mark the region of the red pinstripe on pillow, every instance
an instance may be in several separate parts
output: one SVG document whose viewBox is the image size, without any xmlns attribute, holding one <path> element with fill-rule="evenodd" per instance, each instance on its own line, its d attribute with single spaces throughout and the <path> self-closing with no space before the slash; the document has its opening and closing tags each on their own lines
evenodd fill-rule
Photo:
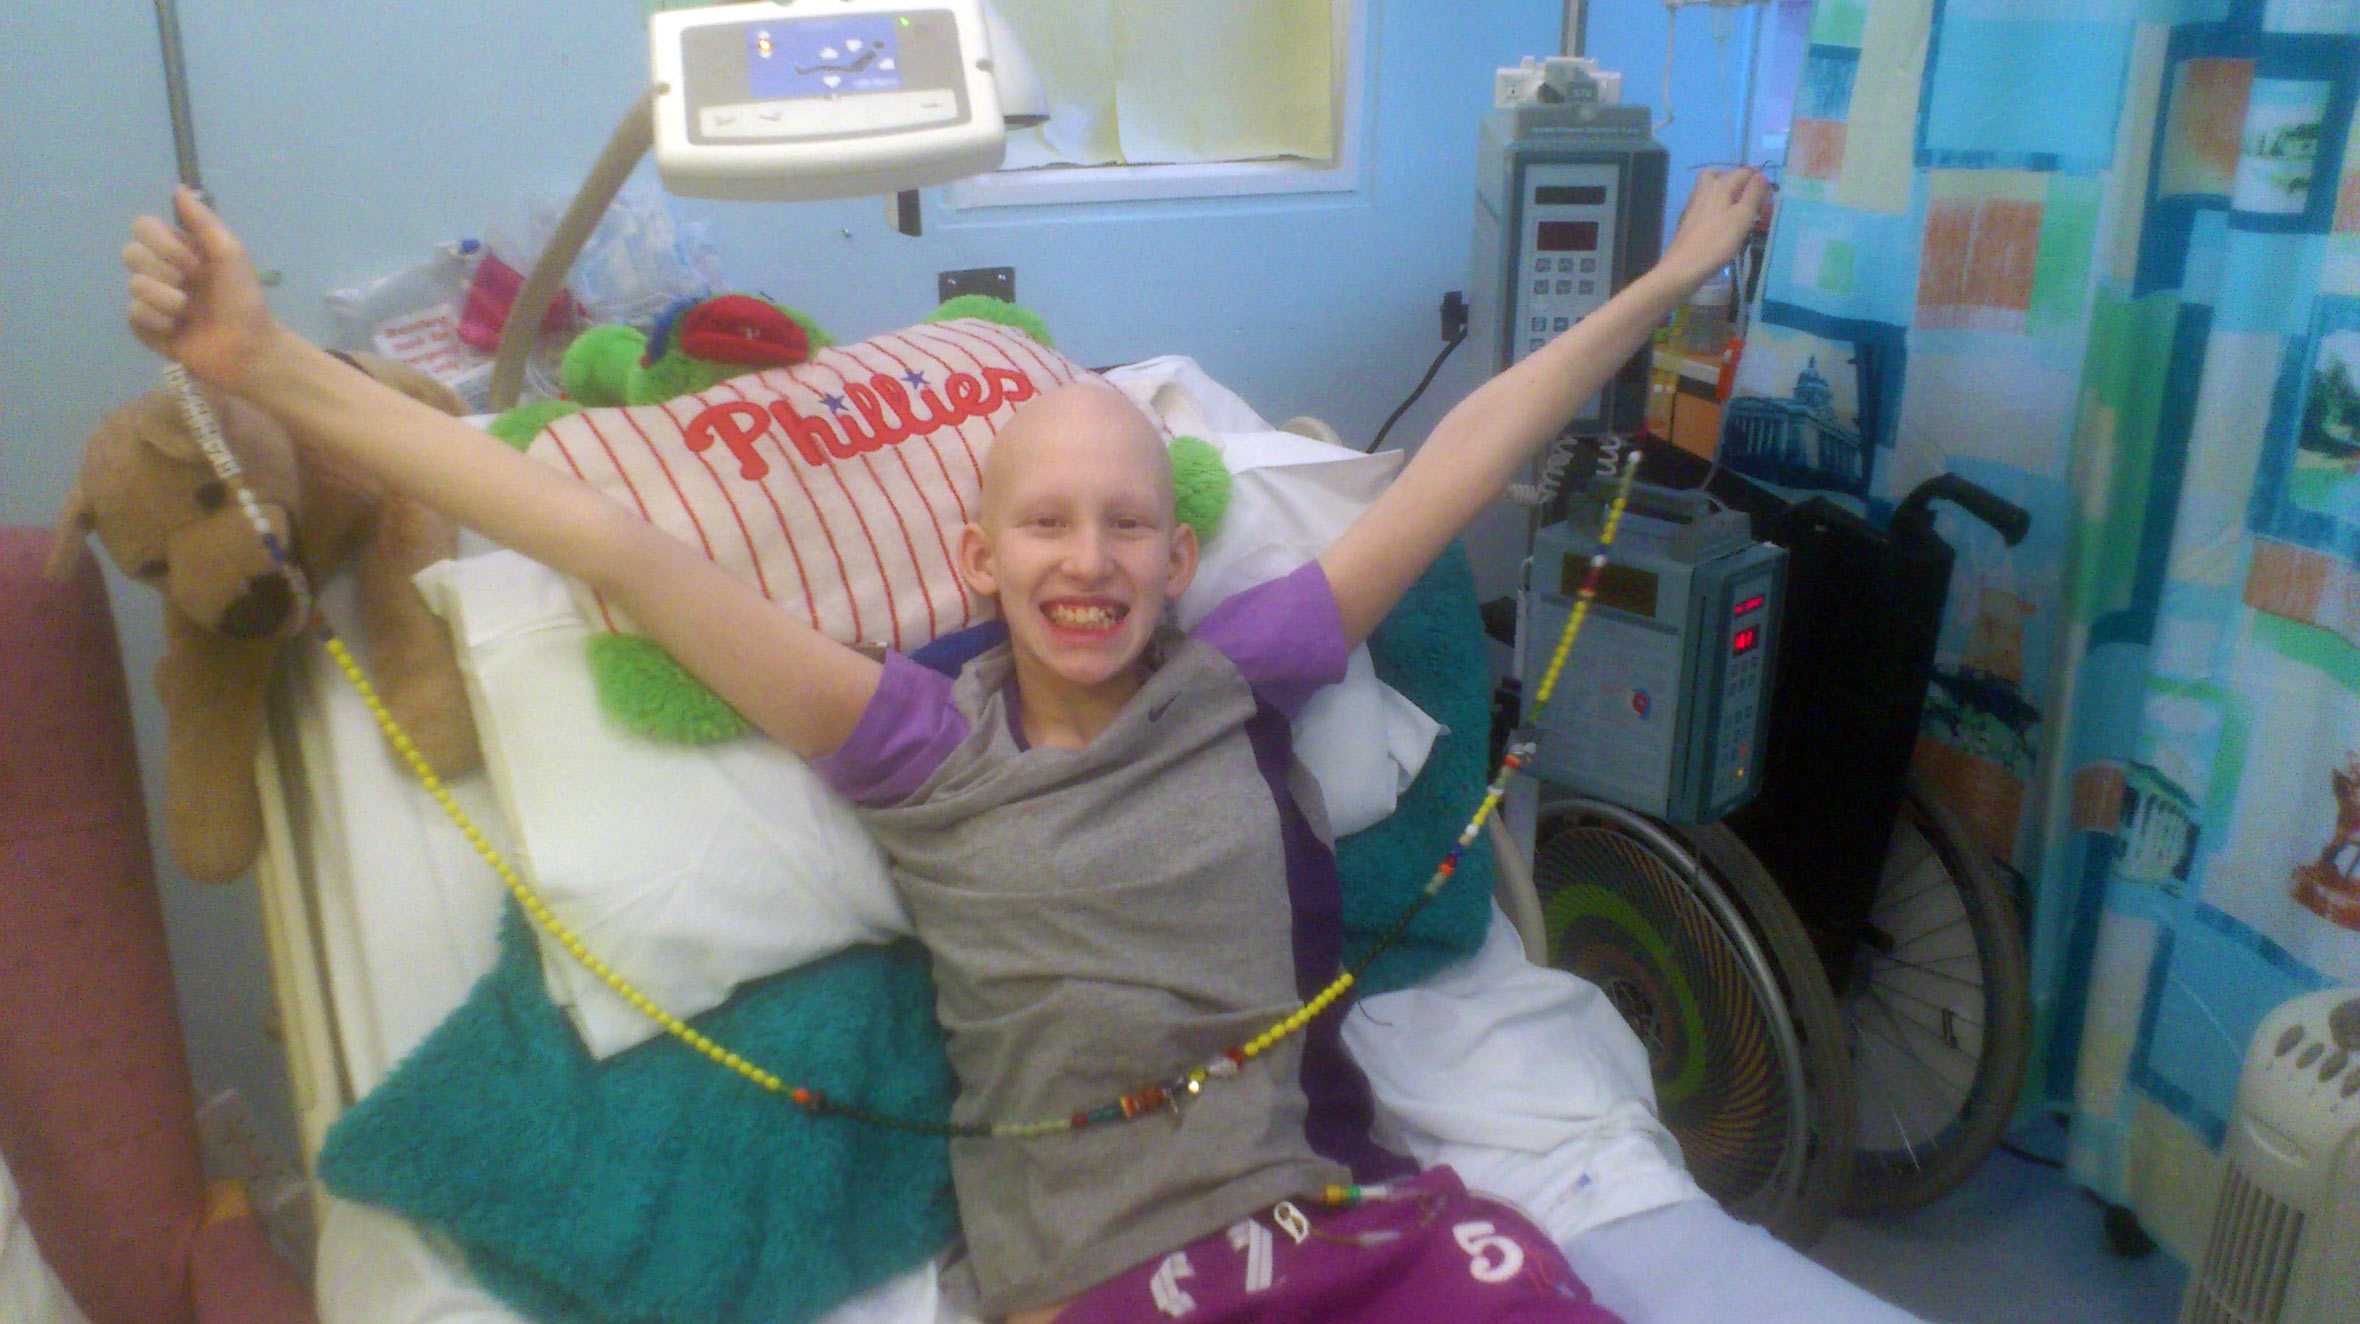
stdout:
<svg viewBox="0 0 2360 1324">
<path fill-rule="evenodd" d="M 988 615 L 985 603 L 968 595 L 954 568 L 958 533 L 976 503 L 983 456 L 1018 404 L 1087 371 L 1013 328 L 980 319 L 933 323 L 821 351 L 809 362 L 743 376 L 660 405 L 591 409 L 555 421 L 533 441 L 529 454 L 571 472 L 753 582 L 768 596 L 837 640 L 909 650 Z M 618 609 L 577 585 L 586 616 L 610 631 L 633 629 Z"/>
</svg>

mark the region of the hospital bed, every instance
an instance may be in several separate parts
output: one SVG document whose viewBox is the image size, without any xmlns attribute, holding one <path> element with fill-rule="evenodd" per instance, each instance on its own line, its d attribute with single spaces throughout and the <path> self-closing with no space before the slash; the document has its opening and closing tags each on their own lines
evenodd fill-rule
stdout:
<svg viewBox="0 0 2360 1324">
<path fill-rule="evenodd" d="M 1635 1323 L 1708 1318 L 1905 1320 L 1767 1236 L 1722 1214 L 1681 1167 L 1676 1143 L 1656 1119 L 1644 1050 L 1594 986 L 1534 963 L 1508 914 L 1532 908 L 1518 870 L 1502 870 L 1506 908 L 1495 906 L 1482 950 L 1417 986 L 1365 1000 L 1345 1022 L 1345 1042 L 1376 1090 L 1379 1139 L 1425 1164 L 1451 1163 L 1471 1185 L 1517 1202 L 1557 1238 L 1606 1303 Z M 270 737 L 259 761 L 268 839 L 256 872 L 305 1163 L 311 1162 L 338 1115 L 370 1091 L 459 1004 L 492 964 L 503 892 L 494 874 L 386 753 L 360 698 L 316 648 L 301 655 L 274 697 Z M 321 1189 L 316 1207 L 318 1293 L 326 1324 L 401 1324 L 427 1320 L 514 1324 L 518 1318 L 471 1278 L 456 1248 L 391 1213 L 341 1201 Z M 827 1324 L 965 1324 L 925 1265 L 837 1307 Z M 455 798 L 499 846 L 509 834 L 481 775 L 454 782 Z M 349 585 L 329 585 L 323 601 L 332 619 L 350 619 Z M 1743 1274 L 1681 1271 L 1714 1260 Z M 1318 425 L 1290 420 L 1290 429 L 1316 436 Z M 493 554 L 476 540 L 463 553 Z"/>
</svg>

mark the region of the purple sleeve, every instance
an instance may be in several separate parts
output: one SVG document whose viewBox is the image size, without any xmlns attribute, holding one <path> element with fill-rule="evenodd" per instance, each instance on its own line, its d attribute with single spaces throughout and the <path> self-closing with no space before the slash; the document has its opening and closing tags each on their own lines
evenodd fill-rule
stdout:
<svg viewBox="0 0 2360 1324">
<path fill-rule="evenodd" d="M 832 788 L 859 805 L 883 808 L 906 800 L 965 739 L 970 725 L 952 702 L 953 680 L 900 654 L 888 652 L 877 688 L 850 735 L 837 750 L 813 761 L 812 766 Z"/>
<path fill-rule="evenodd" d="M 1226 654 L 1252 688 L 1256 697 L 1291 720 L 1318 690 L 1343 679 L 1352 648 L 1345 637 L 1339 607 L 1321 565 L 1315 559 L 1289 574 L 1235 594 L 1213 609 L 1195 628 L 1192 636 Z"/>
</svg>

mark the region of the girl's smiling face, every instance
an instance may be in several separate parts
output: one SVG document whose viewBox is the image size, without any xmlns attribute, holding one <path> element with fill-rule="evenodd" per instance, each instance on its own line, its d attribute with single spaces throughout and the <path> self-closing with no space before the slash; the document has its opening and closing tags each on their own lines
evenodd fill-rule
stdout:
<svg viewBox="0 0 2360 1324">
<path fill-rule="evenodd" d="M 1138 683 L 1137 665 L 1170 603 L 1185 590 L 1197 566 L 1195 535 L 1175 519 L 1168 454 L 1151 425 L 1124 396 L 1102 385 L 1078 384 L 1055 389 L 1025 407 L 995 441 L 985 467 L 981 520 L 962 531 L 961 568 L 970 588 L 999 601 L 1028 703 L 1054 697 L 1029 691 L 1045 684 L 1077 697 L 1124 700 Z"/>
</svg>

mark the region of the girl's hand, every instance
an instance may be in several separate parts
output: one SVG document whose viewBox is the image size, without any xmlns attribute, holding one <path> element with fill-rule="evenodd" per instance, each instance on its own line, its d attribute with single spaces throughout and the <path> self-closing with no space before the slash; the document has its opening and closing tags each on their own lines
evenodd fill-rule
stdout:
<svg viewBox="0 0 2360 1324">
<path fill-rule="evenodd" d="M 121 257 L 128 272 L 129 320 L 136 338 L 156 352 L 182 364 L 203 381 L 233 392 L 245 382 L 279 333 L 251 262 L 238 238 L 185 186 L 174 197 L 179 229 L 151 215 L 137 218 Z"/>
<path fill-rule="evenodd" d="M 1730 262 L 1753 230 L 1771 192 L 1767 180 L 1759 171 L 1749 168 L 1703 171 L 1690 196 L 1680 224 L 1658 267 L 1690 289 L 1696 288 Z"/>
</svg>

